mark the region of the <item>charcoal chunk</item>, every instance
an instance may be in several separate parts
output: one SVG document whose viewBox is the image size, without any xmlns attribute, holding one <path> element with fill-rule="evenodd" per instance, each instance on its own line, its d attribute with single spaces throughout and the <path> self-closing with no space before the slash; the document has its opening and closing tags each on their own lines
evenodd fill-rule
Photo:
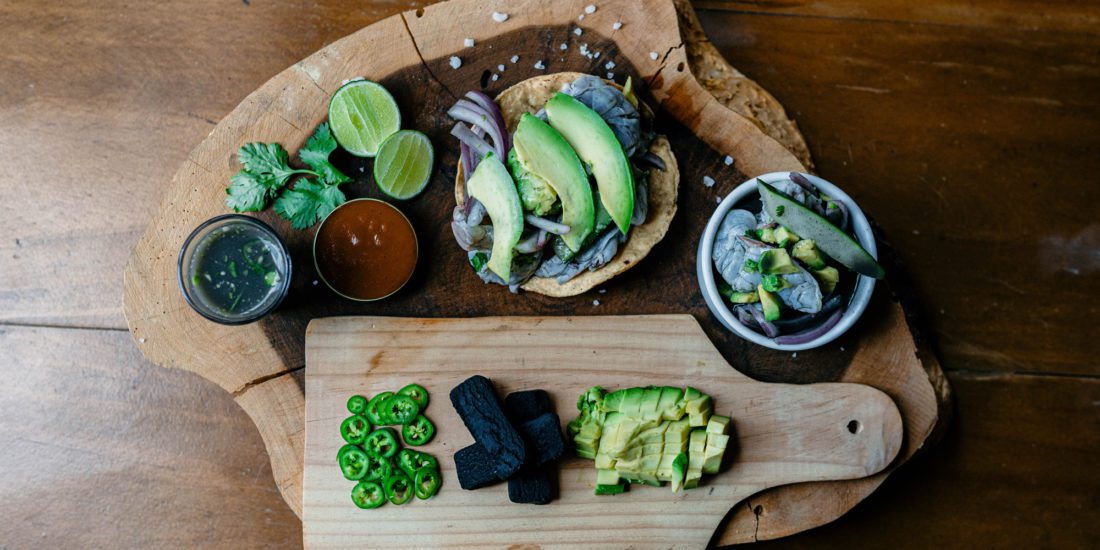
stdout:
<svg viewBox="0 0 1100 550">
<path fill-rule="evenodd" d="M 483 447 L 498 479 L 504 479 L 510 477 L 519 470 L 525 460 L 526 454 L 524 441 L 505 415 L 490 380 L 478 374 L 469 378 L 451 390 L 450 398 L 454 407 L 477 443 Z"/>
<path fill-rule="evenodd" d="M 533 468 L 525 468 L 508 480 L 508 487 L 509 499 L 514 503 L 546 504 L 552 500 L 554 495 L 554 481 L 551 477 L 554 473 L 551 466 Z"/>
<path fill-rule="evenodd" d="M 554 412 L 547 412 L 534 419 L 527 421 L 520 425 L 519 430 L 527 446 L 528 464 L 540 466 L 561 457 L 565 449 L 565 442 L 561 429 L 559 417 Z"/>
<path fill-rule="evenodd" d="M 504 400 L 505 410 L 510 420 L 517 425 L 521 424 L 552 410 L 549 395 L 544 390 L 536 389 L 510 393 Z"/>
<path fill-rule="evenodd" d="M 460 485 L 464 490 L 474 490 L 501 481 L 495 471 L 495 461 L 482 445 L 475 443 L 456 452 L 453 456 Z"/>
</svg>

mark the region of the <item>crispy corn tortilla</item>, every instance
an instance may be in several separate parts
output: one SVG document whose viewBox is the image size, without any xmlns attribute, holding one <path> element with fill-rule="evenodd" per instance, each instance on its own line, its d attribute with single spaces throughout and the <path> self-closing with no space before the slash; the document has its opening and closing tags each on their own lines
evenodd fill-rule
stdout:
<svg viewBox="0 0 1100 550">
<path fill-rule="evenodd" d="M 650 169 L 649 174 L 649 209 L 645 223 L 632 227 L 628 238 L 612 261 L 595 271 L 585 271 L 561 285 L 553 278 L 533 277 L 519 287 L 527 291 L 554 297 L 567 297 L 581 294 L 609 280 L 640 262 L 665 235 L 676 212 L 679 177 L 678 166 L 667 139 L 659 134 L 648 149 L 664 161 L 667 170 Z M 580 77 L 582 73 L 567 72 L 534 77 L 516 84 L 501 92 L 496 99 L 510 132 L 514 131 L 523 112 L 535 113 L 558 91 L 566 84 Z M 455 198 L 460 207 L 463 203 L 464 173 L 460 162 L 456 177 Z M 638 106 L 643 116 L 652 119 L 652 113 L 643 103 Z"/>
</svg>

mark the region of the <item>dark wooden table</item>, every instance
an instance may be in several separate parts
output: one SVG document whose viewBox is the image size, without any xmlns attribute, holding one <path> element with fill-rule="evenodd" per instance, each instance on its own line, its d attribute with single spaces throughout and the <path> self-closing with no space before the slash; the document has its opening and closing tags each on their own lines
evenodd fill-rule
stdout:
<svg viewBox="0 0 1100 550">
<path fill-rule="evenodd" d="M 841 0 L 829 2 L 701 2 L 696 6 L 707 33 L 730 61 L 772 91 L 799 121 L 821 173 L 834 181 L 866 180 L 859 198 L 907 262 L 935 344 L 956 394 L 957 419 L 941 443 L 895 474 L 881 490 L 835 524 L 773 543 L 794 546 L 1100 546 L 1100 361 L 1096 360 L 1100 259 L 1100 8 L 1096 4 L 944 0 L 924 2 Z M 300 546 L 302 526 L 278 496 L 262 443 L 251 422 L 222 390 L 193 375 L 149 366 L 133 346 L 120 310 L 121 269 L 178 165 L 214 124 L 252 90 L 282 69 L 339 37 L 418 2 L 222 0 L 138 3 L 113 0 L 45 2 L 7 0 L 0 7 L 0 375 L 0 547 Z"/>
</svg>

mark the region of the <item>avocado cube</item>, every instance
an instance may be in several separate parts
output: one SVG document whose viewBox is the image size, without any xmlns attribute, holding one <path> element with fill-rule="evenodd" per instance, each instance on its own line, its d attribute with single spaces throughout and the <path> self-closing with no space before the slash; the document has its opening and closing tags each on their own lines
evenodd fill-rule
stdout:
<svg viewBox="0 0 1100 550">
<path fill-rule="evenodd" d="M 653 386 L 644 389 L 639 410 L 639 416 L 644 419 L 649 420 L 659 420 L 661 417 L 661 412 L 659 408 L 662 394 L 662 388 Z"/>
<path fill-rule="evenodd" d="M 810 239 L 798 241 L 792 248 L 792 255 L 812 270 L 819 270 L 826 268 L 826 263 L 814 240 Z"/>
<path fill-rule="evenodd" d="M 687 441 L 691 430 L 690 420 L 686 418 L 674 422 L 670 422 L 664 436 L 664 443 L 675 443 Z"/>
<path fill-rule="evenodd" d="M 704 463 L 704 459 L 702 453 L 690 453 L 688 456 L 688 468 L 685 475 L 684 488 L 689 489 L 696 488 L 701 480 L 702 470 Z"/>
<path fill-rule="evenodd" d="M 614 484 L 598 484 L 595 489 L 595 495 L 599 496 L 614 495 L 621 494 L 626 490 L 627 486 L 625 483 L 618 483 Z"/>
<path fill-rule="evenodd" d="M 774 228 L 766 227 L 761 230 L 760 241 L 771 244 L 776 244 L 777 242 Z"/>
<path fill-rule="evenodd" d="M 726 449 L 730 438 L 728 435 L 711 433 L 707 433 L 706 447 L 708 450 L 712 448 L 722 450 Z"/>
<path fill-rule="evenodd" d="M 674 459 L 672 465 L 672 492 L 678 492 L 684 484 L 688 468 L 688 459 L 686 453 L 679 453 Z"/>
<path fill-rule="evenodd" d="M 710 474 L 717 474 L 720 468 L 724 454 L 724 450 L 720 450 L 715 454 L 706 454 L 704 457 L 704 461 L 701 469 L 703 473 Z"/>
<path fill-rule="evenodd" d="M 661 418 L 668 420 L 677 420 L 683 415 L 683 411 L 679 404 L 684 392 L 679 388 L 665 386 L 662 391 L 658 408 L 661 414 Z"/>
<path fill-rule="evenodd" d="M 729 429 L 729 425 L 731 420 L 729 416 L 713 415 L 710 419 L 706 429 L 707 433 L 728 435 Z"/>
<path fill-rule="evenodd" d="M 598 469 L 597 472 L 596 482 L 600 485 L 614 485 L 619 484 L 620 480 L 619 472 L 611 469 Z"/>
<path fill-rule="evenodd" d="M 681 452 L 685 452 L 688 447 L 688 443 L 686 440 L 678 443 L 664 443 L 662 454 L 677 454 Z"/>
<path fill-rule="evenodd" d="M 731 291 L 727 296 L 732 303 L 739 304 L 746 304 L 759 302 L 759 294 L 754 290 L 750 292 L 735 292 Z"/>
<path fill-rule="evenodd" d="M 708 424 L 712 410 L 707 409 L 702 411 L 699 413 L 693 413 L 689 415 L 689 422 L 692 427 L 704 427 Z"/>
<path fill-rule="evenodd" d="M 705 431 L 700 429 L 695 429 L 691 433 L 688 449 L 690 454 L 689 456 L 693 456 L 698 453 L 701 456 L 704 452 L 706 448 L 707 435 Z"/>
<path fill-rule="evenodd" d="M 762 285 L 758 285 L 757 291 L 760 298 L 760 302 L 764 316 L 766 321 L 774 321 L 779 319 L 781 314 L 780 311 L 781 302 L 777 294 L 765 290 Z"/>
<path fill-rule="evenodd" d="M 595 467 L 598 469 L 611 469 L 615 467 L 615 458 L 608 454 L 604 453 L 597 453 L 595 456 Z"/>
<path fill-rule="evenodd" d="M 706 411 L 712 410 L 713 406 L 712 398 L 708 395 L 704 395 L 699 398 L 687 402 L 685 409 L 688 414 L 697 414 Z"/>
<path fill-rule="evenodd" d="M 774 234 L 778 246 L 784 247 L 797 242 L 800 240 L 799 236 L 785 227 L 781 226 L 776 228 Z"/>
<path fill-rule="evenodd" d="M 811 271 L 812 275 L 816 278 L 820 285 L 822 293 L 825 295 L 832 293 L 839 281 L 839 273 L 837 269 L 831 266 Z"/>
<path fill-rule="evenodd" d="M 759 263 L 761 274 L 784 274 L 798 272 L 799 268 L 794 264 L 786 250 L 782 248 L 767 249 L 761 253 Z"/>
</svg>

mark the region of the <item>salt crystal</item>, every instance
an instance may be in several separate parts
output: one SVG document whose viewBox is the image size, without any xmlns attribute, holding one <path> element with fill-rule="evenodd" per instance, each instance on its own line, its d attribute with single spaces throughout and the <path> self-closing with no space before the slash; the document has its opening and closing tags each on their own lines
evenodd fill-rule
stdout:
<svg viewBox="0 0 1100 550">
<path fill-rule="evenodd" d="M 560 50 L 566 50 L 568 47 L 569 46 L 565 43 L 562 43 L 560 46 Z"/>
<path fill-rule="evenodd" d="M 521 58 L 517 55 L 513 55 L 510 59 L 510 62 L 514 64 L 514 63 L 519 62 L 517 61 Z"/>
<path fill-rule="evenodd" d="M 733 164 L 733 157 L 726 155 L 723 161 L 725 165 L 729 166 Z"/>
<path fill-rule="evenodd" d="M 845 351 L 845 347 L 844 346 L 840 346 L 840 351 Z"/>
<path fill-rule="evenodd" d="M 499 69 L 497 70 L 501 72 L 505 71 L 505 65 L 501 64 L 499 64 L 497 68 Z"/>
<path fill-rule="evenodd" d="M 492 17 L 495 22 L 501 23 L 506 21 L 509 17 L 508 13 L 492 12 Z"/>
<path fill-rule="evenodd" d="M 915 229 L 911 232 L 915 235 L 919 235 L 920 233 L 920 231 L 916 229 Z"/>
<path fill-rule="evenodd" d="M 319 283 L 319 281 L 317 280 L 313 280 L 312 283 L 313 286 L 317 286 Z"/>
<path fill-rule="evenodd" d="M 719 204 L 722 202 L 722 198 L 723 197 L 720 196 L 716 197 L 716 203 L 720 203 Z"/>
<path fill-rule="evenodd" d="M 703 182 L 704 186 L 708 187 L 713 187 L 715 183 L 715 180 L 709 176 L 704 176 L 703 178 Z"/>
<path fill-rule="evenodd" d="M 581 36 L 583 31 L 582 30 L 582 29 L 578 27 L 574 29 L 573 32 L 576 36 Z"/>
<path fill-rule="evenodd" d="M 595 13 L 597 9 L 595 5 L 591 5 L 586 6 L 584 10 L 586 14 L 590 14 Z"/>
<path fill-rule="evenodd" d="M 620 22 L 615 22 L 612 26 L 613 30 L 618 30 L 622 28 L 623 24 Z"/>
<path fill-rule="evenodd" d="M 143 343 L 142 344 L 146 342 L 146 339 L 144 338 L 139 338 L 139 343 Z"/>
<path fill-rule="evenodd" d="M 614 73 L 612 72 L 608 72 L 606 76 L 608 80 L 614 80 Z"/>
<path fill-rule="evenodd" d="M 599 58 L 601 52 L 595 52 L 594 56 L 595 58 Z"/>
<path fill-rule="evenodd" d="M 600 302 L 597 298 L 595 301 L 594 299 L 592 303 L 593 305 L 594 306 L 599 306 L 600 304 Z"/>
<path fill-rule="evenodd" d="M 449 63 L 452 69 L 458 69 L 462 63 L 461 59 L 456 56 L 451 56 L 449 59 Z"/>
<path fill-rule="evenodd" d="M 599 289 L 598 292 L 600 294 L 605 294 L 607 292 L 606 289 Z"/>
<path fill-rule="evenodd" d="M 792 358 L 797 358 L 797 352 L 793 352 L 795 353 L 792 353 Z"/>
<path fill-rule="evenodd" d="M 471 38 L 465 38 L 464 41 L 464 46 L 468 48 L 476 46 L 475 45 L 475 40 Z"/>
<path fill-rule="evenodd" d="M 495 73 L 491 75 L 491 80 L 495 82 L 495 81 L 499 80 L 499 75 Z"/>
<path fill-rule="evenodd" d="M 543 60 L 539 60 L 534 64 L 534 68 L 539 70 L 543 70 L 546 68 L 544 63 Z"/>
<path fill-rule="evenodd" d="M 581 14 L 578 16 L 578 20 L 581 21 L 583 21 L 585 16 L 583 15 L 585 14 Z"/>
<path fill-rule="evenodd" d="M 653 51 L 651 51 L 649 55 L 649 56 L 651 59 L 652 60 L 657 60 L 658 58 L 659 57 L 657 52 Z"/>
<path fill-rule="evenodd" d="M 609 70 L 614 68 L 616 66 L 614 62 L 613 61 L 609 61 L 605 64 L 605 68 Z"/>
</svg>

